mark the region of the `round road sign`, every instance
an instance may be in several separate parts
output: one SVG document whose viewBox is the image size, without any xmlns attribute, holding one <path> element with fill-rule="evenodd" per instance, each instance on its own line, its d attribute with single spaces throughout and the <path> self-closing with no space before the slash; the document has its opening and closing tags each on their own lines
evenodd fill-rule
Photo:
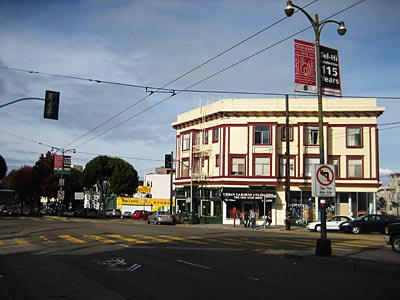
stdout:
<svg viewBox="0 0 400 300">
<path fill-rule="evenodd" d="M 316 178 L 319 184 L 323 186 L 329 186 L 334 182 L 335 176 L 334 171 L 328 166 L 320 166 L 317 170 L 316 174 Z"/>
</svg>

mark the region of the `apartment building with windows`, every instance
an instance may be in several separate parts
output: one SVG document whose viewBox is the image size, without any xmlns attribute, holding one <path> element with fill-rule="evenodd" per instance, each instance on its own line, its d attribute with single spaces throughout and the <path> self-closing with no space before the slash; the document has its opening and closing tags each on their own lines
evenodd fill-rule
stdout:
<svg viewBox="0 0 400 300">
<path fill-rule="evenodd" d="M 272 216 L 273 224 L 283 225 L 285 218 L 285 205 L 286 139 L 289 139 L 290 151 L 290 206 L 293 219 L 304 220 L 319 219 L 318 204 L 311 194 L 311 173 L 312 165 L 319 164 L 319 140 L 317 99 L 293 98 L 289 100 L 289 135 L 286 137 L 285 99 L 269 99 L 224 99 L 178 115 L 176 120 L 172 125 L 177 132 L 176 139 L 176 177 L 175 181 L 177 209 L 196 212 L 217 222 L 232 224 L 234 219 L 233 212 L 235 206 L 238 218 L 245 211 L 252 209 L 256 211 L 259 218 L 258 223 L 262 223 L 264 212 Z M 377 119 L 385 110 L 381 107 L 377 107 L 376 99 L 353 99 L 327 98 L 323 100 L 325 161 L 334 166 L 336 175 L 336 197 L 328 200 L 327 212 L 356 216 L 362 212 L 376 212 L 376 192 L 379 185 L 379 157 Z"/>
</svg>

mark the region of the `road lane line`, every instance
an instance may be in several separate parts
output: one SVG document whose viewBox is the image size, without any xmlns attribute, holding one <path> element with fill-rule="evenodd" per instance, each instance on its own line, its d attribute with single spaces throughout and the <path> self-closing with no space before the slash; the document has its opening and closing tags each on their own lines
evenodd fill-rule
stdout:
<svg viewBox="0 0 400 300">
<path fill-rule="evenodd" d="M 181 260 L 177 260 L 177 262 L 183 263 L 189 265 L 205 269 L 211 269 L 211 267 L 201 265 L 192 263 L 190 262 L 185 261 Z"/>
<path fill-rule="evenodd" d="M 108 236 L 115 239 L 119 239 L 125 241 L 134 243 L 139 244 L 148 244 L 148 242 L 146 241 L 144 241 L 128 237 L 123 237 L 122 235 L 114 234 L 108 234 Z"/>
<path fill-rule="evenodd" d="M 49 244 L 54 242 L 50 240 L 47 238 L 48 237 L 41 235 L 43 236 L 39 236 L 40 238 L 41 240 L 42 238 L 43 243 L 48 243 Z"/>
<path fill-rule="evenodd" d="M 29 245 L 29 242 L 24 239 L 20 238 L 13 238 L 13 239 L 17 244 L 22 245 Z"/>
<path fill-rule="evenodd" d="M 103 243 L 110 244 L 114 244 L 118 243 L 116 241 L 101 237 L 102 236 L 94 235 L 84 235 L 84 237 L 86 237 Z"/>
<path fill-rule="evenodd" d="M 69 235 L 58 235 L 58 237 L 66 240 L 70 242 L 76 243 L 78 244 L 82 244 L 86 243 L 86 241 L 76 238 L 73 237 Z"/>
</svg>

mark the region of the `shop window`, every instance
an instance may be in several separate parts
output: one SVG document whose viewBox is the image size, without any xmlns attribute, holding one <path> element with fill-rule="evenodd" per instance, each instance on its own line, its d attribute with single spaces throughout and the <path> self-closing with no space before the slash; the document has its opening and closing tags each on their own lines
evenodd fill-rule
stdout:
<svg viewBox="0 0 400 300">
<path fill-rule="evenodd" d="M 305 129 L 305 145 L 318 145 L 319 143 L 318 138 L 319 140 L 318 133 L 318 127 L 316 126 L 306 126 Z"/>
<path fill-rule="evenodd" d="M 312 170 L 313 166 L 319 164 L 320 162 L 320 158 L 308 157 L 305 158 L 304 175 L 306 177 L 311 177 L 312 175 Z"/>
<path fill-rule="evenodd" d="M 286 158 L 281 157 L 280 160 L 280 176 L 282 177 L 286 176 Z M 292 157 L 290 160 L 290 176 L 294 176 L 294 160 Z"/>
<path fill-rule="evenodd" d="M 190 134 L 188 133 L 186 134 L 184 134 L 182 138 L 182 149 L 183 151 L 191 149 L 190 148 Z"/>
<path fill-rule="evenodd" d="M 255 157 L 254 162 L 254 175 L 257 176 L 270 176 L 270 172 L 271 168 L 270 167 L 270 157 Z"/>
<path fill-rule="evenodd" d="M 245 171 L 244 173 L 245 167 L 245 159 L 241 157 L 233 157 L 231 161 L 231 175 L 236 176 L 241 176 L 245 175 Z"/>
<path fill-rule="evenodd" d="M 347 128 L 347 147 L 361 147 L 362 145 L 362 128 L 360 127 L 356 127 L 354 128 Z"/>
<path fill-rule="evenodd" d="M 266 126 L 268 125 L 263 126 L 260 125 L 256 126 L 255 127 L 254 144 L 259 145 L 270 145 L 271 143 L 271 126 Z"/>
<path fill-rule="evenodd" d="M 362 167 L 363 161 L 362 163 L 362 158 L 348 158 L 347 163 L 347 170 L 348 172 L 347 177 L 352 178 L 362 178 Z"/>
<path fill-rule="evenodd" d="M 213 143 L 218 142 L 219 138 L 219 132 L 218 128 L 214 128 L 212 131 L 212 141 Z"/>
</svg>

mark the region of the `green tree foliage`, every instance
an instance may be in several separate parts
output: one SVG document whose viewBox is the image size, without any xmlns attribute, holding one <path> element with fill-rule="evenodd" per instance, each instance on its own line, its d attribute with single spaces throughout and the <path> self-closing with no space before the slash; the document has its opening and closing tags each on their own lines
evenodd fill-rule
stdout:
<svg viewBox="0 0 400 300">
<path fill-rule="evenodd" d="M 70 175 L 65 177 L 65 193 L 66 191 L 65 198 L 65 204 L 67 208 L 71 206 L 73 207 L 74 195 L 75 192 L 83 192 L 83 187 L 81 183 L 81 180 L 82 172 L 76 169 L 71 169 Z"/>
<path fill-rule="evenodd" d="M 5 177 L 7 170 L 7 165 L 5 160 L 4 160 L 3 156 L 0 155 L 0 181 Z"/>
<path fill-rule="evenodd" d="M 111 192 L 118 195 L 123 194 L 133 194 L 138 185 L 138 176 L 137 172 L 132 165 L 121 159 L 117 158 L 112 158 L 105 156 L 98 156 L 89 162 L 86 166 L 82 175 L 82 183 L 86 188 L 90 188 L 96 184 L 97 184 L 101 190 L 101 182 L 108 181 L 110 185 Z"/>
<path fill-rule="evenodd" d="M 32 178 L 35 189 L 34 188 L 33 195 L 38 202 L 41 196 L 45 196 L 50 198 L 57 196 L 58 184 L 58 176 L 54 174 L 54 154 L 49 151 L 44 155 L 42 153 L 38 160 L 35 164 L 32 169 Z"/>
<path fill-rule="evenodd" d="M 26 165 L 17 170 L 12 170 L 4 179 L 4 188 L 15 190 L 17 203 L 21 203 L 21 208 L 23 204 L 29 204 L 29 205 L 33 204 L 32 201 L 33 182 L 32 179 L 32 167 Z"/>
</svg>

